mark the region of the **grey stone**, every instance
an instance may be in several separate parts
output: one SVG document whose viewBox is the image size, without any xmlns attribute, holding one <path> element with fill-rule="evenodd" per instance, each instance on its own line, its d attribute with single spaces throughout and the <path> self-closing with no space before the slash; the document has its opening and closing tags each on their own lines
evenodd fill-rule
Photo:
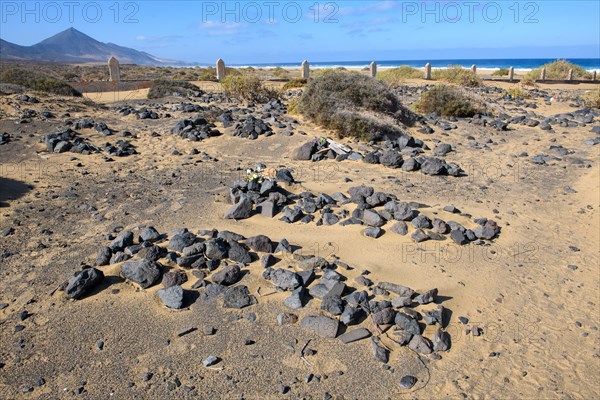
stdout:
<svg viewBox="0 0 600 400">
<path fill-rule="evenodd" d="M 124 250 L 124 248 L 133 244 L 134 234 L 130 231 L 123 231 L 110 243 L 109 247 L 114 251 Z"/>
<path fill-rule="evenodd" d="M 210 239 L 205 242 L 205 253 L 206 257 L 212 260 L 221 260 L 227 257 L 227 255 L 229 248 L 229 244 L 222 239 L 218 238 L 216 239 Z"/>
<path fill-rule="evenodd" d="M 400 296 L 408 297 L 412 297 L 412 295 L 416 292 L 410 288 L 400 285 L 387 282 L 380 282 L 377 286 L 382 289 L 388 291 L 392 292 Z"/>
<path fill-rule="evenodd" d="M 438 293 L 438 289 L 434 288 L 426 292 L 415 297 L 415 301 L 416 301 L 420 304 L 427 304 L 433 302 Z"/>
<path fill-rule="evenodd" d="M 452 230 L 450 234 L 450 236 L 451 240 L 457 244 L 462 245 L 469 243 L 469 241 L 463 232 L 459 230 Z"/>
<path fill-rule="evenodd" d="M 415 334 L 409 343 L 409 348 L 418 353 L 423 354 L 428 354 L 432 353 L 432 345 L 428 338 L 423 337 L 419 334 Z"/>
<path fill-rule="evenodd" d="M 162 285 L 166 288 L 177 285 L 181 285 L 188 280 L 186 272 L 174 270 L 176 271 L 170 271 L 163 274 L 162 281 Z"/>
<path fill-rule="evenodd" d="M 323 316 L 305 316 L 301 321 L 301 327 L 305 329 L 311 330 L 320 336 L 330 338 L 335 338 L 337 335 L 339 324 L 337 320 L 335 319 Z"/>
<path fill-rule="evenodd" d="M 273 252 L 273 244 L 271 240 L 267 236 L 263 235 L 257 235 L 246 239 L 246 245 L 248 246 L 253 250 L 258 252 L 271 253 Z"/>
<path fill-rule="evenodd" d="M 372 319 L 376 324 L 381 325 L 388 325 L 393 323 L 394 321 L 396 312 L 391 308 L 388 307 L 381 310 L 373 314 L 372 315 Z"/>
<path fill-rule="evenodd" d="M 283 268 L 279 268 L 271 272 L 270 277 L 271 282 L 277 287 L 281 289 L 290 291 L 295 289 L 301 285 L 301 280 L 297 274 L 292 271 L 281 269 Z"/>
<path fill-rule="evenodd" d="M 377 227 L 367 227 L 369 228 L 365 228 L 364 233 L 365 236 L 373 238 L 378 238 L 382 235 L 384 231 L 381 228 Z"/>
<path fill-rule="evenodd" d="M 397 221 L 390 229 L 391 231 L 395 233 L 403 236 L 407 234 L 408 232 L 408 228 L 407 224 L 403 221 Z"/>
<path fill-rule="evenodd" d="M 371 336 L 371 333 L 368 329 L 364 328 L 358 328 L 351 331 L 347 332 L 346 332 L 338 337 L 339 340 L 346 344 L 350 343 L 367 338 Z"/>
<path fill-rule="evenodd" d="M 290 308 L 295 309 L 299 309 L 303 307 L 307 303 L 309 299 L 308 292 L 305 288 L 301 286 L 294 290 L 290 296 L 284 300 L 284 305 Z"/>
<path fill-rule="evenodd" d="M 400 386 L 405 389 L 410 389 L 416 384 L 417 380 L 417 378 L 413 376 L 409 375 L 406 375 L 401 378 L 400 382 Z"/>
<path fill-rule="evenodd" d="M 374 353 L 375 359 L 383 363 L 387 363 L 389 360 L 389 351 L 385 348 L 379 344 L 380 342 L 379 338 L 375 337 L 371 337 L 371 346 Z"/>
<path fill-rule="evenodd" d="M 211 355 L 202 361 L 204 367 L 208 367 L 214 365 L 219 362 L 219 358 L 215 356 Z"/>
<path fill-rule="evenodd" d="M 159 290 L 156 292 L 158 296 L 166 307 L 173 309 L 180 309 L 183 304 L 183 289 L 178 285 L 175 285 Z"/>
<path fill-rule="evenodd" d="M 229 288 L 224 292 L 223 297 L 223 308 L 231 308 L 240 309 L 253 304 L 256 304 L 256 300 L 254 296 L 250 295 L 247 287 L 243 285 L 233 287 Z"/>
<path fill-rule="evenodd" d="M 411 238 L 417 243 L 419 243 L 425 241 L 429 239 L 429 235 L 423 230 L 421 229 L 417 229 L 412 235 L 411 233 Z"/>
<path fill-rule="evenodd" d="M 401 296 L 395 297 L 397 298 L 392 299 L 392 306 L 395 307 L 403 307 L 410 306 L 412 302 L 412 301 L 411 297 Z"/>
<path fill-rule="evenodd" d="M 111 259 L 112 253 L 112 251 L 110 247 L 108 247 L 104 246 L 99 249 L 96 257 L 94 265 L 97 266 L 104 266 L 109 264 Z"/>
<path fill-rule="evenodd" d="M 150 242 L 154 242 L 159 240 L 161 237 L 160 233 L 154 228 L 154 227 L 150 226 L 145 228 L 144 229 L 139 235 L 139 241 L 142 242 L 146 241 Z"/>
<path fill-rule="evenodd" d="M 196 238 L 195 235 L 190 232 L 185 232 L 178 234 L 176 234 L 170 239 L 168 247 L 172 250 L 179 252 L 183 252 L 183 249 L 193 244 Z"/>
<path fill-rule="evenodd" d="M 332 295 L 328 295 L 324 296 L 321 303 L 321 310 L 327 311 L 333 315 L 339 315 L 343 313 L 343 302 L 339 296 Z"/>
<path fill-rule="evenodd" d="M 400 153 L 394 150 L 385 150 L 380 157 L 380 163 L 385 166 L 389 168 L 398 168 L 403 164 L 403 159 Z"/>
<path fill-rule="evenodd" d="M 257 212 L 258 212 L 263 216 L 264 216 L 268 218 L 273 218 L 278 212 L 278 207 L 273 201 L 267 200 L 258 204 L 257 205 Z"/>
<path fill-rule="evenodd" d="M 104 278 L 103 272 L 94 268 L 89 268 L 77 272 L 69 279 L 65 291 L 68 298 L 79 299 L 100 283 L 101 283 Z"/>
<path fill-rule="evenodd" d="M 242 274 L 239 265 L 228 265 L 224 267 L 220 271 L 214 274 L 211 279 L 214 283 L 222 285 L 227 286 L 231 285 L 235 283 L 241 278 Z"/>
<path fill-rule="evenodd" d="M 304 260 L 299 264 L 300 268 L 304 269 L 305 270 L 320 270 L 326 268 L 329 264 L 329 262 L 324 258 L 319 256 L 315 256 Z"/>
<path fill-rule="evenodd" d="M 395 323 L 402 329 L 414 335 L 418 335 L 421 333 L 419 325 L 417 321 L 413 318 L 401 312 L 397 312 L 395 318 Z"/>
<path fill-rule="evenodd" d="M 248 264 L 252 262 L 252 256 L 244 246 L 234 241 L 230 241 L 229 243 L 228 258 L 231 260 L 243 264 Z"/>
<path fill-rule="evenodd" d="M 386 222 L 385 219 L 380 216 L 377 212 L 370 210 L 365 210 L 363 214 L 362 221 L 367 225 L 377 227 L 383 226 Z"/>
<path fill-rule="evenodd" d="M 348 326 L 358 324 L 363 316 L 365 312 L 360 308 L 351 306 L 347 304 L 340 318 L 341 322 Z"/>
<path fill-rule="evenodd" d="M 239 202 L 234 205 L 227 210 L 224 215 L 224 219 L 236 219 L 236 220 L 249 218 L 251 216 L 253 205 L 252 201 L 246 197 L 242 197 Z"/>
<path fill-rule="evenodd" d="M 147 288 L 153 285 L 159 278 L 161 274 L 160 270 L 160 266 L 157 262 L 145 259 L 140 259 L 132 261 L 126 263 L 121 266 L 121 274 L 124 278 L 136 283 L 142 288 Z"/>
<path fill-rule="evenodd" d="M 450 335 L 446 332 L 440 329 L 438 329 L 434 335 L 433 340 L 433 351 L 445 351 L 449 350 L 451 346 L 451 342 Z"/>
</svg>

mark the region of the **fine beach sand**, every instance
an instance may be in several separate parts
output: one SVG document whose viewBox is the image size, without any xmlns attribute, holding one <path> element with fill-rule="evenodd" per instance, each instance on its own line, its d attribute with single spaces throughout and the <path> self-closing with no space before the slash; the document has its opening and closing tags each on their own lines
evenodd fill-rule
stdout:
<svg viewBox="0 0 600 400">
<path fill-rule="evenodd" d="M 0 312 L 1 398 L 72 398 L 70 393 L 85 381 L 86 398 L 188 398 L 186 392 L 171 392 L 167 386 L 176 375 L 183 385 L 194 386 L 202 398 L 281 398 L 276 382 L 297 379 L 289 398 L 323 398 L 325 391 L 341 398 L 403 398 L 499 398 L 589 399 L 599 397 L 599 339 L 600 187 L 599 146 L 586 145 L 592 125 L 565 129 L 557 126 L 554 133 L 517 125 L 506 133 L 457 121 L 458 129 L 425 135 L 410 127 L 407 131 L 433 148 L 435 138 L 454 146 L 446 159 L 462 166 L 469 174 L 462 178 L 424 176 L 353 161 L 312 163 L 294 160 L 291 153 L 308 139 L 332 134 L 295 115 L 305 135 L 260 137 L 254 141 L 230 136 L 231 129 L 216 125 L 225 135 L 191 143 L 168 132 L 186 114 L 176 111 L 171 119 L 145 120 L 83 105 L 81 100 L 44 96 L 26 108 L 69 114 L 74 121 L 88 116 L 117 130 L 129 130 L 137 136 L 131 140 L 140 154 L 105 162 L 100 155 L 47 154 L 39 137 L 61 126 L 60 121 L 38 121 L 15 126 L 21 106 L 14 95 L 0 98 L 0 129 L 21 138 L 0 148 L 2 163 L 1 227 L 16 226 L 15 234 L 2 239 L 2 249 L 19 254 L 2 260 L 0 302 L 10 304 Z M 80 261 L 92 262 L 98 247 L 107 243 L 102 237 L 118 225 L 132 230 L 145 223 L 167 233 L 178 228 L 231 230 L 247 237 L 260 234 L 302 246 L 302 253 L 337 257 L 356 268 L 345 273 L 350 281 L 368 268 L 371 280 L 395 282 L 422 291 L 436 287 L 452 314 L 449 329 L 453 347 L 437 361 L 394 346 L 390 363 L 396 372 L 388 374 L 374 358 L 368 342 L 345 345 L 334 339 L 313 339 L 309 345 L 318 352 L 309 358 L 311 367 L 281 344 L 303 345 L 312 336 L 297 326 L 277 327 L 274 317 L 283 310 L 284 293 L 265 294 L 252 309 L 259 317 L 255 324 L 244 319 L 249 310 L 226 310 L 197 302 L 189 310 L 169 311 L 160 305 L 155 294 L 160 285 L 142 291 L 118 279 L 119 264 L 101 268 L 112 284 L 77 302 L 67 301 L 61 291 L 52 291 L 78 269 Z M 293 168 L 300 183 L 288 188 L 294 192 L 332 193 L 363 184 L 397 195 L 399 199 L 427 204 L 425 214 L 472 225 L 468 219 L 441 210 L 449 203 L 474 216 L 497 219 L 503 231 L 491 246 L 456 246 L 430 241 L 419 244 L 389 231 L 377 240 L 362 236 L 360 226 L 289 224 L 259 216 L 240 221 L 224 220 L 229 186 L 241 175 L 237 168 L 256 164 Z M 87 98 L 109 107 L 146 98 L 148 89 L 127 92 L 86 94 Z M 543 166 L 530 163 L 528 158 L 548 151 L 550 145 L 567 147 L 574 153 Z M 273 291 L 262 277 L 259 261 L 249 266 L 250 276 L 246 282 L 252 293 Z M 547 116 L 575 110 L 566 101 L 548 105 L 537 99 L 536 113 Z M 565 97 L 565 92 L 598 89 L 596 84 L 537 86 Z M 81 129 L 81 135 L 97 145 L 120 138 L 104 136 L 92 129 Z M 467 335 L 457 316 L 464 316 L 484 330 L 482 337 Z M 223 370 L 208 370 L 200 363 L 210 353 L 222 358 Z M 420 382 L 408 392 L 398 385 L 399 378 L 410 371 Z M 19 310 L 31 312 L 22 335 L 13 332 Z M 467 136 L 494 141 L 491 150 L 467 146 Z M 41 376 L 49 383 L 25 395 L 21 388 L 32 385 Z M 302 382 L 307 373 L 328 377 L 319 384 Z M 99 221 L 79 205 L 90 204 L 105 218 Z M 203 325 L 217 326 L 217 334 L 206 338 L 201 333 Z M 201 330 L 177 339 L 176 333 L 190 325 Z M 193 147 L 219 161 L 208 161 L 189 152 Z M 147 382 L 140 381 L 140 373 L 153 370 L 154 378 Z M 297 313 L 301 316 L 314 313 L 314 305 Z M 248 337 L 257 342 L 254 346 L 239 346 Z M 515 84 L 485 82 L 506 89 Z M 425 80 L 408 80 L 409 85 L 425 85 Z M 361 145 L 344 138 L 340 141 L 357 148 Z M 191 277 L 183 287 L 188 290 L 196 279 Z M 46 228 L 54 231 L 50 237 L 39 232 Z M 104 351 L 96 349 L 99 340 L 104 341 Z M 430 326 L 424 333 L 430 338 L 434 331 Z M 47 249 L 37 249 L 38 242 L 46 243 Z M 170 98 L 168 108 L 180 100 Z M 525 150 L 530 157 L 518 157 Z"/>
</svg>

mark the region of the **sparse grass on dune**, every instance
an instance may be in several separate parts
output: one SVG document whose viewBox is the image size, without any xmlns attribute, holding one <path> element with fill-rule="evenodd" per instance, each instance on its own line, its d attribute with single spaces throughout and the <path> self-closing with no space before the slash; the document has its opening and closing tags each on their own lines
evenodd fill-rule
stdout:
<svg viewBox="0 0 600 400">
<path fill-rule="evenodd" d="M 310 79 L 297 105 L 293 109 L 319 125 L 337 132 L 340 137 L 356 137 L 366 140 L 376 140 L 385 135 L 393 136 L 401 133 L 399 123 L 410 124 L 414 121 L 414 114 L 404 107 L 388 85 L 381 81 L 361 74 L 334 70 L 330 70 L 319 77 Z"/>
<path fill-rule="evenodd" d="M 480 77 L 475 74 L 473 74 L 471 70 L 465 69 L 460 66 L 450 66 L 447 68 L 441 69 L 437 69 L 432 71 L 432 79 L 437 81 L 441 81 L 457 85 L 468 87 L 476 87 L 481 85 L 482 81 Z"/>
<path fill-rule="evenodd" d="M 407 79 L 415 79 L 424 78 L 424 72 L 412 67 L 406 66 L 401 66 L 397 68 L 389 69 L 385 70 L 377 74 L 377 77 L 391 86 L 396 87 L 404 85 Z"/>
<path fill-rule="evenodd" d="M 2 68 L 0 71 L 0 83 L 5 83 L 19 85 L 37 91 L 44 93 L 48 93 L 66 96 L 71 96 L 80 97 L 83 95 L 63 80 L 55 78 L 40 72 L 34 71 L 30 69 L 25 69 L 14 67 L 12 68 Z"/>
<path fill-rule="evenodd" d="M 464 117 L 470 117 L 485 112 L 485 107 L 477 104 L 472 99 L 465 95 L 463 91 L 457 87 L 446 85 L 437 85 L 422 94 L 420 98 L 414 105 L 415 109 L 422 114 L 438 113 L 445 116 Z"/>
<path fill-rule="evenodd" d="M 540 79 L 542 67 L 546 69 L 546 80 L 567 80 L 569 72 L 572 68 L 573 72 L 573 79 L 577 80 L 592 79 L 592 74 L 588 72 L 582 67 L 564 60 L 556 60 L 556 61 L 549 63 L 528 72 L 523 79 L 523 83 L 530 85 L 535 83 L 535 81 Z"/>
</svg>

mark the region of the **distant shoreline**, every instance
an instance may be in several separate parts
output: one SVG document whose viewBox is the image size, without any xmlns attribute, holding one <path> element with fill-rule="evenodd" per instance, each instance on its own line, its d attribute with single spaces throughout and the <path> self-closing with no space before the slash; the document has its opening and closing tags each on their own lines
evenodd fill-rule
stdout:
<svg viewBox="0 0 600 400">
<path fill-rule="evenodd" d="M 430 63 L 433 69 L 439 69 L 446 68 L 450 65 L 459 65 L 465 68 L 469 68 L 474 64 L 479 69 L 492 70 L 513 67 L 516 72 L 527 72 L 537 68 L 543 65 L 557 60 L 557 58 L 546 58 L 542 59 L 463 59 L 423 60 L 387 60 L 381 61 L 375 60 L 379 69 L 385 69 L 394 68 L 402 66 L 408 66 L 416 68 L 424 68 L 426 63 Z M 343 61 L 321 62 L 312 62 L 308 60 L 311 68 L 336 68 L 361 69 L 369 66 L 372 61 Z M 279 67 L 284 68 L 299 68 L 301 61 L 296 63 L 287 62 L 281 63 L 263 63 L 227 64 L 227 60 L 225 60 L 227 66 L 237 68 L 275 68 Z M 559 58 L 580 66 L 590 72 L 596 71 L 600 73 L 600 59 L 592 58 Z M 211 64 L 203 64 L 195 65 L 201 67 L 214 66 Z"/>
</svg>

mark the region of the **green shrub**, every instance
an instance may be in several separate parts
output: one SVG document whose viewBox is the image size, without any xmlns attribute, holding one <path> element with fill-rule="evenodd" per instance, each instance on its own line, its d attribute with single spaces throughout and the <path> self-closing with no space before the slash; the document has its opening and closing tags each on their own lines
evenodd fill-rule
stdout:
<svg viewBox="0 0 600 400">
<path fill-rule="evenodd" d="M 508 76 L 509 74 L 509 69 L 505 68 L 500 68 L 492 73 L 492 76 Z"/>
<path fill-rule="evenodd" d="M 459 88 L 446 85 L 437 85 L 421 95 L 420 99 L 414 104 L 416 110 L 424 114 L 434 113 L 435 112 L 445 116 L 464 117 L 471 117 L 476 114 L 485 112 L 484 107 L 476 106 L 472 100 L 463 94 Z"/>
<path fill-rule="evenodd" d="M 341 137 L 356 137 L 367 140 L 379 139 L 384 135 L 395 135 L 401 133 L 399 122 L 409 125 L 414 124 L 415 115 L 403 106 L 397 97 L 385 83 L 359 73 L 355 73 L 331 70 L 319 77 L 309 80 L 295 110 L 312 121 L 326 128 L 334 130 Z"/>
<path fill-rule="evenodd" d="M 287 90 L 291 89 L 300 88 L 304 87 L 307 83 L 308 81 L 307 79 L 299 78 L 293 78 L 285 84 L 282 88 L 283 90 Z"/>
<path fill-rule="evenodd" d="M 525 99 L 530 98 L 530 93 L 517 87 L 514 88 L 508 89 L 504 91 L 504 94 L 509 96 L 514 99 Z"/>
<path fill-rule="evenodd" d="M 481 85 L 481 78 L 480 78 L 470 70 L 465 69 L 460 66 L 449 66 L 448 68 L 442 69 L 437 69 L 432 71 L 432 79 L 467 87 L 475 87 Z"/>
<path fill-rule="evenodd" d="M 416 79 L 424 77 L 424 72 L 412 67 L 406 66 L 399 66 L 401 67 L 385 70 L 379 73 L 378 73 L 377 77 L 391 86 L 396 87 L 404 85 L 406 79 Z"/>
<path fill-rule="evenodd" d="M 80 97 L 83 95 L 63 80 L 57 79 L 42 73 L 20 68 L 7 68 L 3 67 L 0 71 L 0 83 L 6 83 L 18 85 L 37 91 L 45 93 L 50 93 L 59 95 Z"/>
<path fill-rule="evenodd" d="M 263 83 L 256 75 L 247 73 L 246 74 L 234 75 L 228 75 L 220 82 L 224 93 L 230 98 L 236 99 L 241 101 L 258 102 L 266 102 L 280 98 L 280 95 L 278 91 L 265 87 Z"/>
<path fill-rule="evenodd" d="M 541 68 L 546 68 L 546 80 L 567 80 L 568 76 L 569 70 L 573 69 L 573 79 L 578 80 L 591 79 L 592 75 L 579 65 L 576 65 L 564 60 L 558 60 L 544 65 L 530 71 L 524 76 L 523 83 L 530 84 L 541 78 Z"/>
<path fill-rule="evenodd" d="M 197 86 L 186 81 L 182 81 L 165 79 L 158 79 L 153 81 L 150 89 L 147 96 L 150 99 L 163 98 L 161 97 L 171 96 L 175 94 L 184 95 L 190 94 L 192 92 L 202 92 L 202 90 Z"/>
</svg>

